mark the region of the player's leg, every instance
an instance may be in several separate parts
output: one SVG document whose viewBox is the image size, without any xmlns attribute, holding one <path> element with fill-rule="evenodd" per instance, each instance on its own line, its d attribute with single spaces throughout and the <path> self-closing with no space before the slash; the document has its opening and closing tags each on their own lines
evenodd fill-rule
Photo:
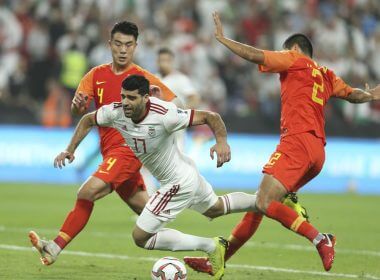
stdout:
<svg viewBox="0 0 380 280">
<path fill-rule="evenodd" d="M 228 240 L 229 242 L 229 246 L 225 257 L 227 262 L 253 235 L 254 235 L 262 221 L 263 214 L 259 212 L 247 212 L 239 223 L 234 227 Z M 300 205 L 297 197 L 295 193 L 290 193 L 284 198 L 283 203 L 297 212 L 301 216 L 308 220 L 308 216 L 305 208 Z"/>
<path fill-rule="evenodd" d="M 285 187 L 277 179 L 270 175 L 265 174 L 258 193 L 257 206 L 266 216 L 279 222 L 285 227 L 310 240 L 318 248 L 326 242 L 333 248 L 335 241 L 334 237 L 321 233 L 311 224 L 301 217 L 292 209 L 280 202 L 282 197 L 287 191 Z M 333 259 L 333 255 L 331 260 L 324 262 L 324 266 L 326 270 L 330 270 Z"/>
<path fill-rule="evenodd" d="M 224 239 L 220 237 L 212 238 L 207 238 L 186 234 L 174 229 L 167 228 L 163 228 L 168 220 L 153 214 L 149 209 L 145 208 L 137 220 L 135 228 L 133 231 L 133 238 L 137 246 L 150 250 L 181 251 L 202 251 L 207 253 L 210 260 L 212 269 L 211 272 L 215 277 L 215 279 L 220 279 L 224 273 L 224 257 L 228 242 Z M 151 198 L 149 204 L 152 202 L 154 203 L 154 199 Z"/>
<path fill-rule="evenodd" d="M 229 238 L 228 237 L 229 244 L 225 256 L 225 260 L 228 261 L 250 238 L 254 235 L 262 221 L 263 214 L 259 212 L 247 212 L 241 220 L 233 229 Z M 211 265 L 207 258 L 203 257 L 185 257 L 184 260 L 186 263 L 188 265 L 196 271 L 211 274 Z M 305 208 L 300 205 L 297 198 L 296 193 L 289 193 L 284 199 L 283 203 L 293 209 L 301 216 L 308 220 L 308 216 Z"/>
<path fill-rule="evenodd" d="M 120 176 L 124 175 L 123 169 L 129 171 L 126 167 L 126 163 L 129 159 L 127 152 L 127 147 L 123 147 L 111 150 L 104 158 L 96 172 L 86 180 L 77 193 L 77 200 L 73 209 L 69 213 L 66 218 L 57 237 L 52 241 L 48 241 L 41 240 L 35 232 L 30 232 L 29 237 L 33 245 L 41 253 L 40 245 L 44 242 L 48 242 L 49 246 L 44 247 L 49 253 L 45 252 L 41 259 L 44 265 L 49 265 L 54 263 L 60 251 L 66 247 L 76 235 L 80 233 L 87 223 L 91 215 L 95 200 L 99 199 L 110 193 L 112 190 L 112 184 L 114 181 L 119 182 Z M 132 160 L 137 158 L 130 152 Z"/>
<path fill-rule="evenodd" d="M 140 215 L 144 208 L 149 198 L 144 181 L 141 174 L 137 171 L 138 172 L 133 175 L 126 181 L 121 184 L 115 186 L 117 192 L 120 197 L 136 214 Z"/>
<path fill-rule="evenodd" d="M 54 263 L 62 249 L 63 249 L 80 233 L 87 223 L 91 215 L 94 205 L 94 201 L 103 197 L 111 192 L 111 188 L 109 184 L 94 176 L 91 176 L 84 182 L 78 192 L 76 202 L 74 207 L 67 216 L 61 228 L 59 233 L 53 241 L 47 241 L 39 238 L 39 236 L 33 231 L 29 232 L 29 237 L 33 246 L 41 253 L 41 260 L 43 264 L 48 265 Z"/>
<path fill-rule="evenodd" d="M 310 240 L 317 248 L 322 260 L 325 270 L 330 270 L 334 257 L 334 253 L 335 237 L 331 235 L 320 233 L 312 224 L 308 222 L 295 211 L 287 206 L 281 203 L 281 199 L 286 193 L 296 191 L 319 173 L 322 168 L 324 160 L 324 154 L 323 141 L 310 133 L 306 133 L 289 137 L 286 140 L 281 142 L 279 151 L 275 153 L 269 162 L 264 168 L 264 176 L 258 191 L 256 207 L 268 217 L 278 221 L 285 227 Z"/>
</svg>

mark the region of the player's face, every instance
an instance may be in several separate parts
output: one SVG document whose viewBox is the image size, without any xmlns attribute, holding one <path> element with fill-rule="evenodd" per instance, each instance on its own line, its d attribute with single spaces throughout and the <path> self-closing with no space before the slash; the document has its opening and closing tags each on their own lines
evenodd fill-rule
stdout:
<svg viewBox="0 0 380 280">
<path fill-rule="evenodd" d="M 166 75 L 172 71 L 174 61 L 173 60 L 174 58 L 169 54 L 163 53 L 158 56 L 158 65 L 159 71 L 161 74 L 162 75 Z"/>
<path fill-rule="evenodd" d="M 123 89 L 121 93 L 121 97 L 123 108 L 124 113 L 127 118 L 130 118 L 136 121 L 140 120 L 144 115 L 146 110 L 146 104 L 149 99 L 148 94 L 141 96 L 138 92 L 138 90 L 130 91 L 125 90 Z"/>
<path fill-rule="evenodd" d="M 137 45 L 135 38 L 131 35 L 128 35 L 117 32 L 113 36 L 109 42 L 112 54 L 113 62 L 116 66 L 120 67 L 124 67 L 129 65 L 132 61 L 134 52 Z"/>
</svg>

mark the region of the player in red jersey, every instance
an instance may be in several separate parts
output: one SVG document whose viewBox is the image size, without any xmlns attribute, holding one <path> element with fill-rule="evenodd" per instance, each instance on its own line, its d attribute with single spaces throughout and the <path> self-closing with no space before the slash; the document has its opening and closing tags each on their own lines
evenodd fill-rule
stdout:
<svg viewBox="0 0 380 280">
<path fill-rule="evenodd" d="M 215 32 L 216 39 L 235 53 L 248 61 L 258 64 L 260 72 L 279 73 L 281 85 L 281 138 L 280 143 L 263 170 L 264 175 L 258 191 L 256 205 L 261 213 L 248 213 L 233 231 L 231 245 L 226 254 L 226 260 L 253 235 L 261 221 L 262 214 L 279 222 L 285 227 L 310 240 L 317 248 L 325 270 L 330 270 L 334 259 L 335 235 L 320 233 L 316 228 L 300 216 L 293 210 L 280 202 L 286 193 L 297 191 L 321 171 L 325 157 L 324 106 L 331 97 L 339 98 L 353 103 L 362 103 L 380 99 L 380 86 L 370 89 L 366 84 L 366 90 L 350 87 L 332 71 L 319 65 L 312 59 L 313 49 L 310 41 L 304 34 L 294 34 L 283 43 L 284 51 L 268 51 L 255 48 L 224 37 L 221 21 L 218 14 L 214 12 Z M 210 266 L 206 259 L 186 257 L 185 262 L 197 271 L 204 272 L 210 272 Z"/>
<path fill-rule="evenodd" d="M 94 202 L 115 190 L 118 194 L 130 207 L 133 211 L 140 214 L 149 198 L 140 171 L 141 163 L 126 144 L 122 136 L 116 129 L 103 127 L 99 127 L 100 143 L 103 160 L 96 172 L 83 183 L 77 194 L 77 200 L 74 207 L 65 220 L 57 237 L 52 241 L 40 239 L 36 233 L 31 230 L 29 237 L 33 245 L 40 252 L 42 264 L 49 265 L 54 263 L 62 249 L 85 227 L 93 210 Z M 132 62 L 135 49 L 137 45 L 138 29 L 134 23 L 124 21 L 115 24 L 111 32 L 109 44 L 112 55 L 112 63 L 98 66 L 91 69 L 82 79 L 73 98 L 71 109 L 73 114 L 85 114 L 92 99 L 96 108 L 115 102 L 121 102 L 120 94 L 122 81 L 128 76 L 135 74 L 144 75 L 154 87 L 156 96 L 166 101 L 174 101 L 176 96 L 155 76 Z M 74 157 L 66 151 L 58 156 L 67 157 L 71 163 Z"/>
</svg>

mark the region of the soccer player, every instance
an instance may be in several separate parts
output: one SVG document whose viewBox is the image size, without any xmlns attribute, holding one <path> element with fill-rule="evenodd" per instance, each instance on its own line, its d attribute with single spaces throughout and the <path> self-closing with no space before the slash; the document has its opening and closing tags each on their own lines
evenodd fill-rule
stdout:
<svg viewBox="0 0 380 280">
<path fill-rule="evenodd" d="M 165 47 L 158 50 L 158 57 L 157 61 L 159 72 L 158 76 L 166 86 L 176 93 L 176 95 L 183 103 L 186 109 L 197 109 L 199 105 L 200 101 L 200 97 L 198 93 L 194 87 L 188 76 L 175 69 L 175 56 L 172 50 Z"/>
<path fill-rule="evenodd" d="M 285 227 L 306 238 L 315 245 L 322 260 L 323 266 L 327 272 L 331 269 L 334 258 L 335 235 L 320 232 L 311 224 L 286 205 L 279 203 L 286 193 L 297 191 L 321 171 L 325 159 L 324 148 L 325 144 L 324 119 L 323 108 L 331 97 L 339 98 L 352 103 L 362 103 L 380 99 L 380 86 L 370 89 L 366 84 L 366 90 L 350 87 L 332 71 L 323 66 L 319 66 L 312 58 L 313 48 L 309 39 L 304 34 L 295 34 L 286 39 L 283 45 L 284 51 L 273 51 L 263 50 L 228 39 L 223 34 L 223 29 L 218 13 L 213 13 L 216 39 L 239 56 L 258 65 L 260 72 L 279 73 L 281 85 L 281 136 L 280 143 L 263 170 L 264 176 L 258 190 L 256 205 L 260 212 L 264 215 L 279 222 Z M 234 236 L 242 235 L 245 242 L 253 233 L 246 230 L 250 227 L 257 228 L 259 221 L 258 214 L 247 214 L 233 232 Z M 186 262 L 195 269 L 202 272 L 209 272 L 206 260 L 200 263 L 201 258 L 187 258 Z"/>
<path fill-rule="evenodd" d="M 80 233 L 87 223 L 93 210 L 94 202 L 115 190 L 118 194 L 130 207 L 137 215 L 141 212 L 149 198 L 140 172 L 141 163 L 131 150 L 125 144 L 123 137 L 115 128 L 99 127 L 100 143 L 103 160 L 96 172 L 83 183 L 77 194 L 77 199 L 74 207 L 66 218 L 56 238 L 52 241 L 47 241 L 39 238 L 33 230 L 28 234 L 33 245 L 40 252 L 42 264 L 49 265 L 54 263 L 60 253 L 76 235 Z M 135 23 L 124 21 L 115 24 L 111 30 L 109 44 L 112 55 L 112 63 L 100 65 L 91 69 L 82 79 L 74 96 L 71 107 L 73 114 L 84 114 L 93 99 L 96 109 L 111 103 L 120 101 L 120 90 L 123 79 L 129 75 L 138 74 L 144 75 L 155 88 L 160 87 L 160 91 L 154 90 L 163 99 L 169 101 L 177 100 L 176 96 L 156 77 L 144 69 L 133 63 L 133 57 L 137 45 L 138 29 Z"/>
<path fill-rule="evenodd" d="M 55 160 L 55 165 L 61 168 L 67 158 L 71 163 L 74 159 L 74 151 L 94 125 L 116 128 L 123 136 L 126 142 L 145 166 L 161 183 L 159 190 L 151 197 L 137 220 L 133 233 L 133 238 L 137 246 L 147 249 L 179 251 L 190 250 L 200 250 L 208 253 L 215 279 L 220 279 L 224 273 L 224 258 L 227 241 L 221 238 L 206 238 L 185 234 L 174 229 L 164 228 L 167 223 L 173 220 L 183 209 L 190 208 L 208 217 L 213 218 L 230 213 L 250 211 L 256 211 L 255 204 L 256 196 L 240 192 L 231 193 L 218 197 L 214 192 L 211 186 L 199 173 L 193 161 L 178 150 L 174 140 L 176 131 L 183 129 L 189 126 L 207 124 L 215 135 L 216 143 L 210 150 L 210 155 L 212 159 L 217 155 L 217 167 L 221 167 L 226 162 L 230 161 L 230 148 L 227 142 L 227 134 L 225 126 L 219 114 L 207 111 L 189 110 L 178 109 L 175 104 L 163 101 L 154 97 L 149 97 L 149 82 L 143 75 L 132 75 L 123 80 L 121 95 L 122 102 L 103 106 L 96 111 L 82 117 L 67 148 L 65 153 L 61 153 Z"/>
</svg>

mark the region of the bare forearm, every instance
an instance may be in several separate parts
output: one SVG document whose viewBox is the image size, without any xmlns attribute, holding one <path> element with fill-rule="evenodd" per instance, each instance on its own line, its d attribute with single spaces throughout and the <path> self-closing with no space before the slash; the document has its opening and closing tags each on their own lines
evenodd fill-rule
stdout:
<svg viewBox="0 0 380 280">
<path fill-rule="evenodd" d="M 72 115 L 77 116 L 81 116 L 86 112 L 86 108 L 84 107 L 77 108 L 74 104 L 71 104 L 71 111 Z"/>
<path fill-rule="evenodd" d="M 346 100 L 350 102 L 351 103 L 363 103 L 372 101 L 380 99 L 380 96 L 375 95 L 370 92 L 371 91 L 367 91 L 357 88 L 355 88 L 351 94 L 346 97 Z"/>
<path fill-rule="evenodd" d="M 213 133 L 217 142 L 226 142 L 227 138 L 227 132 L 226 127 L 221 117 L 218 113 L 212 112 L 210 112 L 206 117 L 205 123 L 209 126 Z"/>
<path fill-rule="evenodd" d="M 260 49 L 238 42 L 228 38 L 223 37 L 219 39 L 219 41 L 233 52 L 243 58 L 254 63 L 259 64 L 263 64 L 264 62 L 264 52 Z"/>
<path fill-rule="evenodd" d="M 70 142 L 66 150 L 71 153 L 74 153 L 76 149 L 81 142 L 87 135 L 95 124 L 95 123 L 91 114 L 86 114 L 88 115 L 83 116 L 79 122 L 72 137 Z"/>
</svg>

